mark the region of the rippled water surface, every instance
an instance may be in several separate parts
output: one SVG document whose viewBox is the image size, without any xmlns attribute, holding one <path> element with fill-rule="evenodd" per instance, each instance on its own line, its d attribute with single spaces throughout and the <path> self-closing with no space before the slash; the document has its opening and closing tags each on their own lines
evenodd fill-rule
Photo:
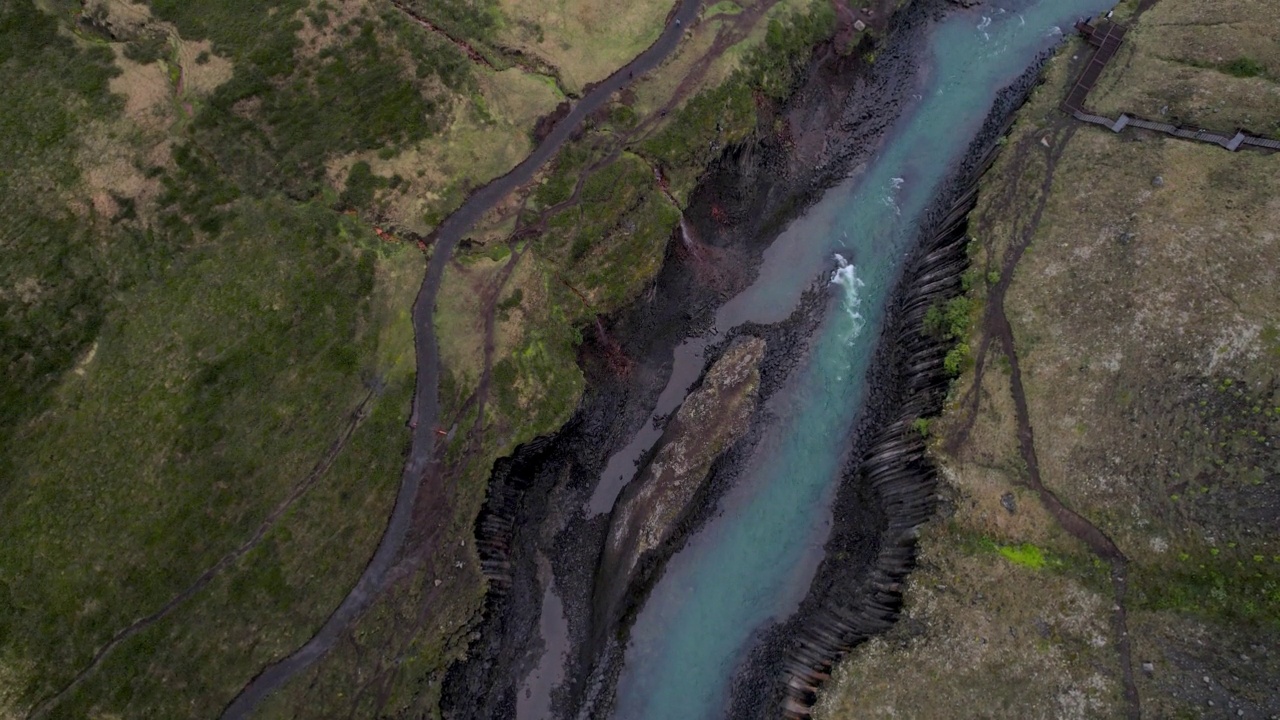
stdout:
<svg viewBox="0 0 1280 720">
<path fill-rule="evenodd" d="M 1052 46 L 1076 20 L 1107 9 L 1110 0 L 993 0 L 975 11 L 958 11 L 929 31 L 925 64 L 918 87 L 902 89 L 914 99 L 876 158 L 859 174 L 834 188 L 783 233 L 766 254 L 759 281 L 723 307 L 716 319 L 720 333 L 746 321 L 773 322 L 786 318 L 816 277 L 827 277 L 832 291 L 827 313 L 793 379 L 769 403 L 778 421 L 766 432 L 744 474 L 721 502 L 721 513 L 690 540 L 685 550 L 675 556 L 635 623 L 613 715 L 624 720 L 721 717 L 727 705 L 729 681 L 757 632 L 795 610 L 816 570 L 830 525 L 829 507 L 851 429 L 863 400 L 864 382 L 886 300 L 921 212 L 981 126 L 1000 88 L 1015 80 L 1040 51 Z M 694 340 L 683 352 L 694 357 L 705 341 Z"/>
</svg>

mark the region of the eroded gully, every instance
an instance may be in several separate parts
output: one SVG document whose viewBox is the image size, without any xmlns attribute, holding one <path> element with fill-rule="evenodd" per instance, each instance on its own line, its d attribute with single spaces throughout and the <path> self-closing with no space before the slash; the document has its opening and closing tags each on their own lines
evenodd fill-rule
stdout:
<svg viewBox="0 0 1280 720">
<path fill-rule="evenodd" d="M 733 680 L 761 632 L 793 614 L 815 575 L 831 525 L 830 506 L 847 457 L 849 439 L 869 390 L 866 383 L 877 333 L 886 320 L 887 303 L 923 214 L 983 123 L 999 91 L 1020 76 L 1037 55 L 1056 44 L 1075 20 L 1109 7 L 1108 0 L 1043 1 L 1007 0 L 984 4 L 978 11 L 955 11 L 928 30 L 919 83 L 899 90 L 918 96 L 880 153 L 860 174 L 833 190 L 782 234 L 755 286 L 723 307 L 715 328 L 722 331 L 742 322 L 772 323 L 790 314 L 802 290 L 824 267 L 838 286 L 799 369 L 770 403 L 774 418 L 746 467 L 720 504 L 721 511 L 671 561 L 631 628 L 615 699 L 601 703 L 618 718 L 721 717 L 729 707 Z"/>
<path fill-rule="evenodd" d="M 348 626 L 364 612 L 387 585 L 389 573 L 403 545 L 422 486 L 441 482 L 435 431 L 439 413 L 439 356 L 433 321 L 437 295 L 445 267 L 458 242 L 491 207 L 515 189 L 529 182 L 541 166 L 554 156 L 588 115 L 603 106 L 612 94 L 632 83 L 634 76 L 654 69 L 680 44 L 684 26 L 696 19 L 701 0 L 681 0 L 669 17 L 664 31 L 646 51 L 593 87 L 559 120 L 530 155 L 512 170 L 476 191 L 432 233 L 432 255 L 412 309 L 417 374 L 412 413 L 418 422 L 412 432 L 411 445 L 391 515 L 377 549 L 354 586 L 313 637 L 291 654 L 267 666 L 242 689 L 220 715 L 225 720 L 245 718 L 268 696 L 325 655 Z"/>
<path fill-rule="evenodd" d="M 846 443 L 866 391 L 864 383 L 889 292 L 895 283 L 918 218 L 982 123 L 999 89 L 1020 75 L 1036 55 L 1055 44 L 1074 20 L 1107 7 L 1107 0 L 1078 0 L 1060 3 L 1008 0 L 973 11 L 958 11 L 930 32 L 931 57 L 918 85 L 895 90 L 916 95 L 915 103 L 875 159 L 791 226 L 768 252 L 756 286 L 721 308 L 710 335 L 694 337 L 677 351 L 667 388 L 656 401 L 655 416 L 675 408 L 704 365 L 703 351 L 741 323 L 774 324 L 790 314 L 813 279 L 840 265 L 821 328 L 795 351 L 805 354 L 802 366 L 770 404 L 772 418 L 749 462 L 719 505 L 720 514 L 692 536 L 653 589 L 630 630 L 620 677 L 615 663 L 597 664 L 582 712 L 632 718 L 722 716 L 729 700 L 729 682 L 763 629 L 789 616 L 799 605 L 823 555 L 823 539 L 830 531 L 830 503 L 848 451 Z M 587 517 L 607 510 L 659 432 L 648 426 L 613 456 L 585 508 Z M 557 638 L 546 644 L 556 649 L 565 645 Z"/>
</svg>

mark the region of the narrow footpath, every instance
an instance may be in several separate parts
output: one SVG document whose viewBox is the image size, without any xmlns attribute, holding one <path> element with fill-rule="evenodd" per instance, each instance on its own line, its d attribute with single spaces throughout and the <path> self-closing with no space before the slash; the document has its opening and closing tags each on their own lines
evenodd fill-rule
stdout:
<svg viewBox="0 0 1280 720">
<path fill-rule="evenodd" d="M 1026 394 L 1022 381 L 1015 338 L 1005 310 L 1005 299 L 1017 266 L 1036 234 L 1051 192 L 1058 162 L 1078 127 L 1063 119 L 1052 131 L 1044 153 L 1044 174 L 1036 191 L 1035 211 L 1018 227 L 1001 263 L 999 280 L 993 287 L 988 298 L 982 323 L 983 335 L 971 393 L 960 401 L 969 413 L 960 431 L 948 444 L 950 452 L 954 453 L 967 436 L 975 417 L 986 357 L 994 342 L 1008 361 L 1020 453 L 1026 466 L 1026 481 L 1044 507 L 1067 533 L 1084 543 L 1092 553 L 1109 566 L 1114 598 L 1112 621 L 1125 701 L 1125 715 L 1128 720 L 1138 720 L 1141 716 L 1140 700 L 1133 674 L 1126 608 L 1127 586 L 1127 558 L 1110 537 L 1086 518 L 1068 506 L 1042 482 Z M 1024 159 L 1040 144 L 1035 141 L 1041 136 L 1034 134 L 1028 136 L 1014 152 Z"/>
<path fill-rule="evenodd" d="M 1085 102 L 1107 66 L 1121 46 L 1129 29 L 1105 19 L 1096 25 L 1081 22 L 1076 26 L 1088 43 L 1098 48 L 1060 106 L 1063 111 L 1080 121 L 1102 126 L 1118 134 L 1128 127 L 1142 128 L 1184 139 L 1213 144 L 1233 152 L 1247 146 L 1269 150 L 1280 150 L 1280 140 L 1252 135 L 1238 129 L 1234 134 L 1223 134 L 1199 128 L 1187 127 L 1147 120 L 1125 113 L 1114 119 L 1092 113 L 1085 108 Z M 1149 1 L 1140 11 L 1154 4 Z"/>
<path fill-rule="evenodd" d="M 383 388 L 382 380 L 378 379 L 356 408 L 350 412 L 342 431 L 310 473 L 294 486 L 293 490 L 262 522 L 250 538 L 207 569 L 189 586 L 174 596 L 159 609 L 118 631 L 72 679 L 56 693 L 37 704 L 27 716 L 28 720 L 42 720 L 73 691 L 98 670 L 111 654 L 126 641 L 165 618 L 201 591 L 223 572 L 257 547 L 285 513 L 326 474 L 355 432 L 372 411 L 372 404 L 381 396 Z"/>
<path fill-rule="evenodd" d="M 551 159 L 587 116 L 604 105 L 612 94 L 627 86 L 635 77 L 654 69 L 681 43 L 685 27 L 696 19 L 702 0 L 680 0 L 658 39 L 640 55 L 592 88 L 553 128 L 527 158 L 509 172 L 476 191 L 431 234 L 432 255 L 412 310 L 417 368 L 413 413 L 419 422 L 412 432 L 410 450 L 392 513 L 378 547 L 356 584 L 313 637 L 291 654 L 270 665 L 251 680 L 226 707 L 221 716 L 225 720 L 247 718 L 264 699 L 325 655 L 354 620 L 364 613 L 385 588 L 410 527 L 420 489 L 425 485 L 437 486 L 442 483 L 435 429 L 439 416 L 439 356 L 433 321 L 437 296 L 446 264 L 459 241 L 491 207 L 513 190 L 530 181 L 541 166 Z"/>
</svg>

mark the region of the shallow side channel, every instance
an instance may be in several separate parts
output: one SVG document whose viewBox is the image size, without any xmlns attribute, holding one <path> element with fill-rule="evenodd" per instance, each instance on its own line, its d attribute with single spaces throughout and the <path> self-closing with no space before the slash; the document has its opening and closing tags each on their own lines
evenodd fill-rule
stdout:
<svg viewBox="0 0 1280 720">
<path fill-rule="evenodd" d="M 874 440 L 859 416 L 875 388 L 868 381 L 874 347 L 911 340 L 911 333 L 894 334 L 889 300 L 922 225 L 981 131 L 1002 89 L 1019 80 L 1037 56 L 1061 40 L 1063 26 L 1108 4 L 1104 0 L 1006 1 L 952 14 L 929 31 L 924 82 L 912 90 L 921 96 L 877 159 L 848 183 L 836 188 L 783 234 L 807 239 L 790 261 L 826 256 L 832 266 L 850 259 L 856 282 L 836 271 L 832 280 L 840 283 L 804 365 L 771 404 L 776 420 L 744 472 L 720 504 L 721 512 L 673 559 L 633 626 L 612 714 L 617 718 L 721 717 L 730 709 L 730 677 L 740 677 L 733 718 L 778 713 L 772 679 L 737 669 L 770 626 L 794 614 L 814 578 L 830 528 L 832 500 L 850 450 L 850 434 Z M 920 497 L 891 497 L 883 484 L 862 495 L 863 504 L 902 514 L 909 510 L 920 518 L 899 528 L 887 514 L 883 521 L 902 536 L 927 513 L 928 477 L 923 475 Z M 890 435 L 876 451 L 881 459 L 921 460 L 902 431 L 909 421 L 888 416 Z M 826 627 L 802 625 L 816 657 L 849 646 L 843 637 L 820 637 L 843 629 L 837 622 Z M 943 254 L 927 272 L 938 272 L 940 287 L 952 282 L 959 266 Z M 907 567 L 911 552 L 894 537 L 872 539 Z M 922 355 L 906 352 L 900 360 L 921 363 L 920 372 L 939 359 L 935 350 L 920 348 Z M 871 520 L 864 508 L 842 508 L 836 523 Z M 803 714 L 809 688 L 800 687 L 791 712 Z M 829 657 L 803 679 L 810 684 L 829 668 Z"/>
<path fill-rule="evenodd" d="M 484 616 L 474 630 L 468 659 L 450 668 L 443 703 L 445 718 L 546 718 L 547 702 L 535 696 L 552 684 L 551 715 L 571 718 L 582 704 L 590 676 L 604 677 L 607 695 L 612 693 L 610 673 L 592 673 L 598 651 L 587 642 L 592 582 L 608 517 L 591 509 L 590 499 L 610 459 L 644 429 L 666 421 L 654 416 L 665 387 L 675 382 L 680 396 L 729 339 L 709 337 L 726 290 L 731 295 L 743 290 L 777 232 L 825 190 L 871 159 L 906 103 L 894 89 L 911 84 L 918 64 L 912 52 L 931 13 L 920 8 L 943 6 L 943 0 L 918 0 L 893 19 L 892 48 L 882 49 L 873 69 L 861 58 L 870 45 L 844 56 L 829 44 L 816 47 L 805 80 L 784 106 L 763 108 L 763 128 L 784 121 L 806 142 L 788 143 L 769 131 L 750 145 L 729 148 L 693 194 L 685 219 L 725 276 L 736 280 L 732 287 L 710 287 L 681 253 L 674 238 L 662 270 L 648 296 L 605 322 L 606 330 L 634 363 L 626 379 L 609 374 L 589 333 L 580 360 L 588 380 L 586 394 L 575 417 L 551 439 L 531 443 L 496 464 L 485 509 L 477 524 L 478 547 L 490 585 Z M 808 315 L 819 315 L 825 292 L 809 293 L 811 313 L 783 326 L 758 329 L 772 348 L 762 368 L 763 386 L 775 387 L 797 361 L 791 349 L 804 345 L 813 328 Z M 686 381 L 676 349 L 692 336 L 706 340 Z M 555 599 L 561 600 L 569 638 L 542 638 L 558 624 Z M 820 257 L 802 280 L 823 276 L 830 258 Z M 678 532 L 683 537 L 707 515 L 701 512 Z M 549 563 L 554 573 L 554 590 L 545 569 Z"/>
</svg>

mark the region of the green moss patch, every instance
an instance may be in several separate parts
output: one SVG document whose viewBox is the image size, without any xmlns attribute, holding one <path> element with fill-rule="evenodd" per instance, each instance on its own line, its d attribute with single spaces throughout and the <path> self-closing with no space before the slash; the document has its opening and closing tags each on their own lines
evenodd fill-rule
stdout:
<svg viewBox="0 0 1280 720">
<path fill-rule="evenodd" d="M 1132 575 L 1135 603 L 1146 609 L 1184 612 L 1234 623 L 1263 624 L 1280 631 L 1280 556 L 1267 554 L 1266 549 L 1252 548 L 1231 543 L 1234 547 L 1217 548 L 1201 547 L 1179 553 L 1175 562 L 1136 568 Z"/>
<path fill-rule="evenodd" d="M 1007 545 L 997 546 L 997 551 L 1002 557 L 1019 566 L 1037 570 L 1043 569 L 1048 562 L 1044 550 L 1027 542 L 1019 545 Z"/>
</svg>

